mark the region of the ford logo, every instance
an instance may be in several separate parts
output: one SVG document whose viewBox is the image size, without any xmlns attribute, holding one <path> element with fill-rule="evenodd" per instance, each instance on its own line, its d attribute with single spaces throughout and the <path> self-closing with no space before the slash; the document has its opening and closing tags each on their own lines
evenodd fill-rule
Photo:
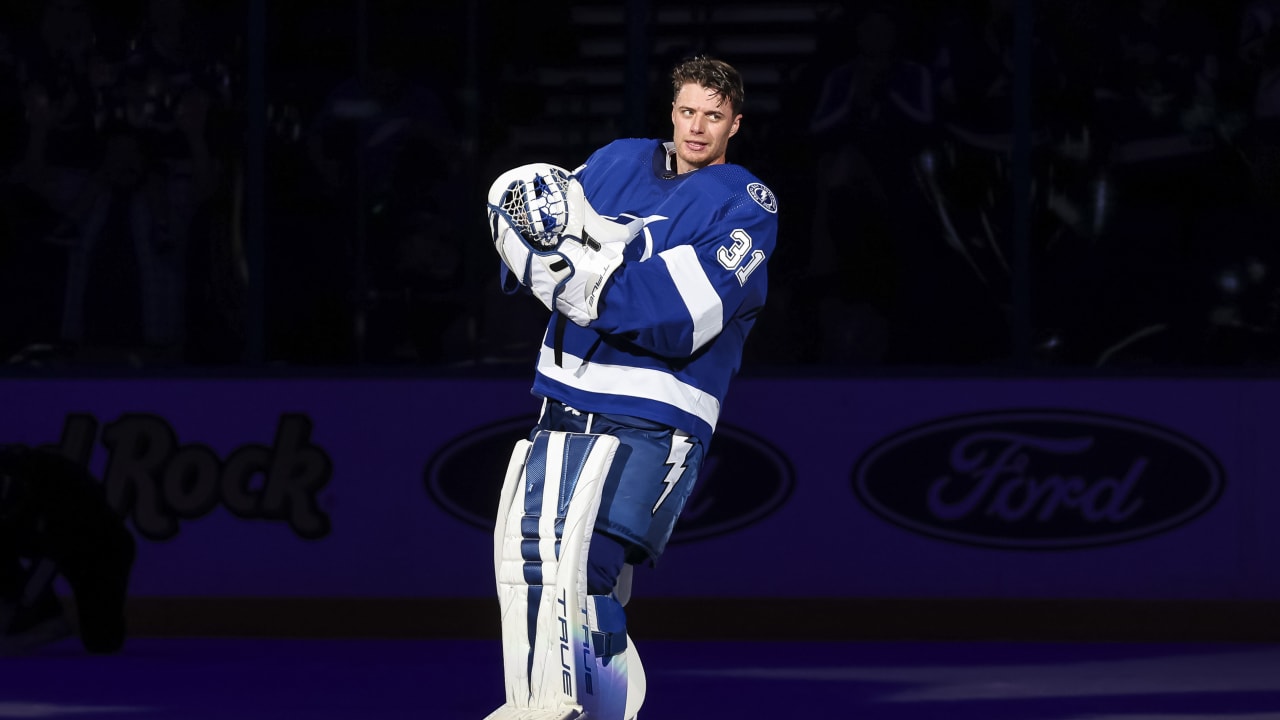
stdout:
<svg viewBox="0 0 1280 720">
<path fill-rule="evenodd" d="M 886 520 L 916 533 L 961 543 L 999 548 L 1065 549 L 1127 542 L 1173 529 L 1208 511 L 1223 493 L 1224 479 L 1220 463 L 1206 448 L 1182 434 L 1141 421 L 1109 415 L 1059 410 L 1011 410 L 951 417 L 916 426 L 881 440 L 858 460 L 853 473 L 853 488 L 861 503 Z"/>
<path fill-rule="evenodd" d="M 736 531 L 759 521 L 774 512 L 790 497 L 794 484 L 792 467 L 784 456 L 763 439 L 730 426 L 720 425 L 703 464 L 699 478 L 674 530 L 670 544 L 693 541 Z M 537 419 L 531 417 L 512 419 L 470 431 L 444 444 L 444 448 L 429 460 L 424 471 L 424 484 L 429 497 L 445 511 L 464 522 L 487 531 L 493 529 L 501 486 L 514 445 L 527 436 Z"/>
</svg>

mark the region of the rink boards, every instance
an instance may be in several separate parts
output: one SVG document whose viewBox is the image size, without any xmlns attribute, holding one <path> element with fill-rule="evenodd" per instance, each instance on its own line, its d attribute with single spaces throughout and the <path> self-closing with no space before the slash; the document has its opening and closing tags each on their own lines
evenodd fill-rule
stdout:
<svg viewBox="0 0 1280 720">
<path fill-rule="evenodd" d="M 649 598 L 779 598 L 1063 600 L 1280 601 L 1280 464 L 1273 439 L 1280 426 L 1280 381 L 1214 379 L 743 379 L 733 388 L 705 467 L 666 557 L 636 578 Z M 132 586 L 135 597 L 491 598 L 490 516 L 511 446 L 531 425 L 538 407 L 524 379 L 173 379 L 7 379 L 0 382 L 0 435 L 5 441 L 55 445 L 94 469 L 142 542 Z"/>
</svg>

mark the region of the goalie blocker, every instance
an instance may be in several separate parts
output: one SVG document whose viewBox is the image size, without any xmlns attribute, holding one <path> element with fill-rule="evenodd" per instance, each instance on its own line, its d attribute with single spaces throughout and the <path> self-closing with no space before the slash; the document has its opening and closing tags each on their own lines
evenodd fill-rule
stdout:
<svg viewBox="0 0 1280 720">
<path fill-rule="evenodd" d="M 494 534 L 494 562 L 501 616 L 506 702 L 486 720 L 635 720 L 644 695 L 644 672 L 626 633 L 623 606 L 614 595 L 589 595 L 587 588 L 587 556 L 603 488 L 620 442 L 613 436 L 543 430 L 516 444 L 503 484 Z"/>
</svg>

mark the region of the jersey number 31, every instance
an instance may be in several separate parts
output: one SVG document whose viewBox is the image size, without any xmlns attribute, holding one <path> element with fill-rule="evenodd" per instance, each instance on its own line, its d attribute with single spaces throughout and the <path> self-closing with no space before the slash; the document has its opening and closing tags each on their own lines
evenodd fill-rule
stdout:
<svg viewBox="0 0 1280 720">
<path fill-rule="evenodd" d="M 749 276 L 765 259 L 765 253 L 761 250 L 752 250 L 752 239 L 747 232 L 741 229 L 736 229 L 730 234 L 734 241 L 731 247 L 721 246 L 717 252 L 717 258 L 720 264 L 727 270 L 733 271 L 741 286 L 745 286 Z"/>
</svg>

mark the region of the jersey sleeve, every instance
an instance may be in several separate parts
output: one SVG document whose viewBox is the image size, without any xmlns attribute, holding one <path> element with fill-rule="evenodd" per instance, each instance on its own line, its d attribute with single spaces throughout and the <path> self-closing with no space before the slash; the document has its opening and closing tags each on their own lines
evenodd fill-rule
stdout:
<svg viewBox="0 0 1280 720">
<path fill-rule="evenodd" d="M 653 247 L 666 248 L 648 257 L 629 258 L 614 275 L 603 296 L 603 309 L 590 327 L 603 334 L 619 338 L 652 353 L 669 358 L 690 357 L 721 334 L 736 318 L 754 314 L 763 305 L 767 286 L 766 265 L 775 245 L 777 229 L 776 217 L 747 199 L 702 220 L 683 216 L 670 223 L 659 222 L 646 226 L 646 232 L 653 233 Z M 639 251 L 634 242 L 631 255 Z"/>
</svg>

